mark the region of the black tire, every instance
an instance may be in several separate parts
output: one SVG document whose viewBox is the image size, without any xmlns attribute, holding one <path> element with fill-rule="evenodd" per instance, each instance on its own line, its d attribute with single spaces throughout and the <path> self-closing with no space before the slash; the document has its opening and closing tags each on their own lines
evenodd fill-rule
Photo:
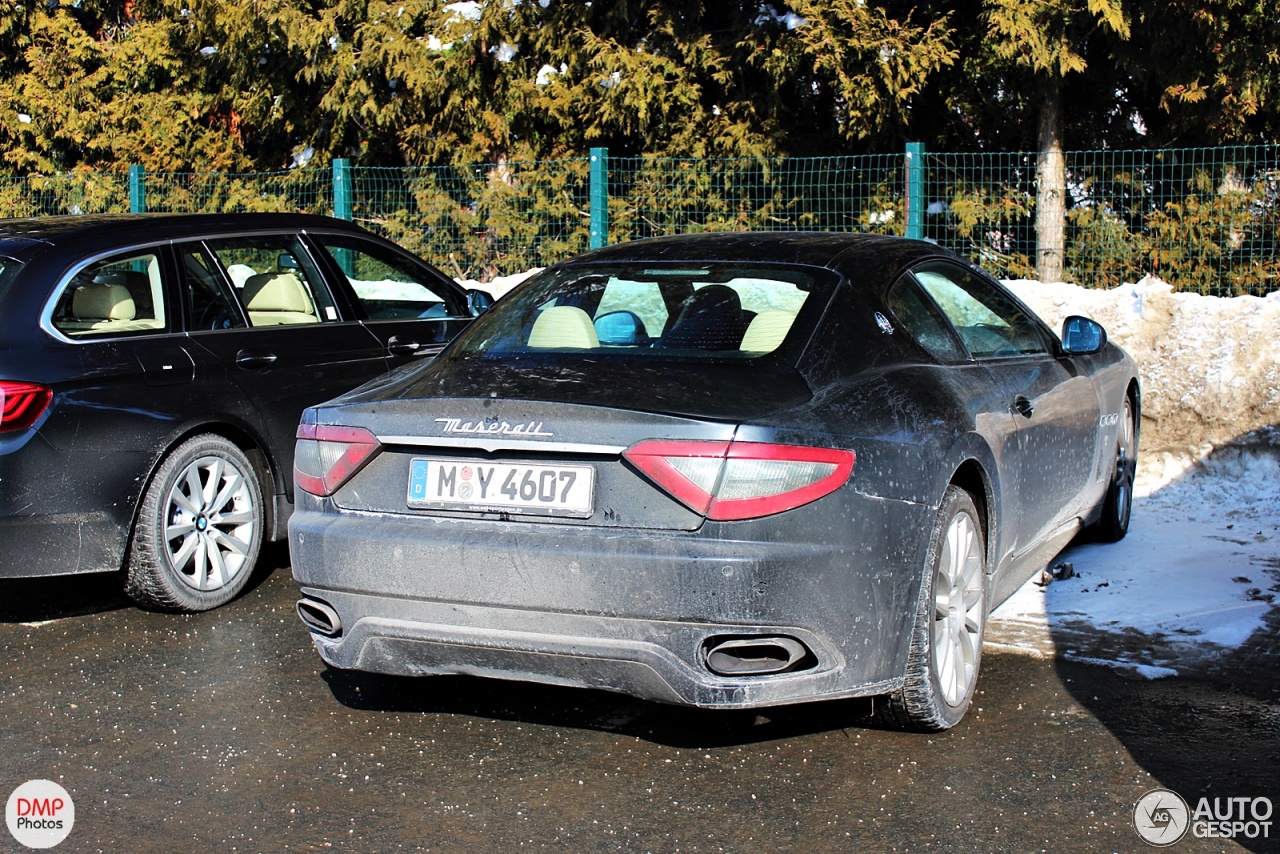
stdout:
<svg viewBox="0 0 1280 854">
<path fill-rule="evenodd" d="M 916 607 L 904 685 L 875 706 L 880 722 L 897 727 L 920 731 L 942 731 L 957 724 L 969 708 L 977 681 L 987 614 L 987 560 L 981 518 L 971 495 L 953 484 L 946 489 L 930 536 L 919 598 Z"/>
<path fill-rule="evenodd" d="M 1125 537 L 1129 527 L 1132 509 L 1133 487 L 1136 475 L 1137 443 L 1137 429 L 1131 400 L 1126 394 L 1119 424 L 1116 451 L 1110 479 L 1104 500 L 1102 515 L 1095 526 L 1099 538 L 1107 542 L 1117 542 Z"/>
<path fill-rule="evenodd" d="M 125 569 L 125 592 L 142 607 L 169 612 L 197 612 L 213 609 L 238 596 L 250 578 L 259 555 L 265 525 L 261 485 L 255 468 L 239 447 L 219 436 L 209 434 L 193 437 L 175 448 L 164 460 L 146 489 L 135 526 Z"/>
</svg>

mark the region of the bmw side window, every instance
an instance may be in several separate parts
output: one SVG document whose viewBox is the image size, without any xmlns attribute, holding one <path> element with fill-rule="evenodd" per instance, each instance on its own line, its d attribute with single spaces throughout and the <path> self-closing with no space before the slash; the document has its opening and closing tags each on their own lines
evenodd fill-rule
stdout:
<svg viewBox="0 0 1280 854">
<path fill-rule="evenodd" d="M 233 285 L 252 327 L 312 324 L 339 320 L 339 315 L 331 297 L 321 283 L 322 278 L 296 236 L 277 236 L 234 238 L 206 241 L 206 245 Z"/>
<path fill-rule="evenodd" d="M 216 265 L 198 245 L 178 248 L 183 277 L 183 292 L 185 303 L 186 328 L 193 332 L 246 327 L 241 311 Z"/>
<path fill-rule="evenodd" d="M 952 265 L 935 264 L 924 266 L 913 271 L 914 276 L 954 327 L 973 358 L 987 358 L 1046 353 L 1047 348 L 1035 321 L 1011 299 L 977 276 Z"/>
<path fill-rule="evenodd" d="M 958 362 L 966 358 L 944 318 L 909 276 L 903 276 L 891 289 L 888 299 L 889 308 L 907 334 L 938 360 L 942 362 Z"/>
<path fill-rule="evenodd" d="M 151 252 L 137 252 L 93 262 L 76 273 L 65 285 L 54 308 L 52 324 L 61 333 L 75 339 L 143 335 L 166 331 L 168 327 L 159 257 Z"/>
<path fill-rule="evenodd" d="M 322 246 L 348 281 L 368 320 L 470 317 L 470 313 L 454 288 L 430 275 L 428 271 L 380 245 L 345 236 L 312 234 L 311 238 Z"/>
</svg>

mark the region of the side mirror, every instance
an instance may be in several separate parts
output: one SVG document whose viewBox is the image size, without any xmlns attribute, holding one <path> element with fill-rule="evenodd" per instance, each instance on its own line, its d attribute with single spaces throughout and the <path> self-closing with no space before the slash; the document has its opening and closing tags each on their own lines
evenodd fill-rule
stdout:
<svg viewBox="0 0 1280 854">
<path fill-rule="evenodd" d="M 277 258 L 277 271 L 282 272 L 287 271 L 300 270 L 300 265 L 296 258 L 291 254 L 287 253 L 280 253 Z"/>
<path fill-rule="evenodd" d="M 468 308 L 472 317 L 476 317 L 489 309 L 493 303 L 493 297 L 487 292 L 475 289 L 470 289 L 466 292 Z"/>
<path fill-rule="evenodd" d="M 1107 335 L 1103 326 L 1090 318 L 1074 315 L 1064 319 L 1061 338 L 1064 351 L 1070 355 L 1087 355 L 1100 351 L 1107 342 Z"/>
<path fill-rule="evenodd" d="M 642 321 L 635 313 L 625 310 L 619 310 L 604 314 L 595 319 L 594 324 L 600 344 L 616 346 L 636 346 L 647 343 L 647 335 Z"/>
</svg>

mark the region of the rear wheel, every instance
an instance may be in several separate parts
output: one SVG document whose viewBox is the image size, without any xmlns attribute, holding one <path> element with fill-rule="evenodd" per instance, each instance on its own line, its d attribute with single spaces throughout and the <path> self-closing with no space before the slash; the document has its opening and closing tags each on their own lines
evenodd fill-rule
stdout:
<svg viewBox="0 0 1280 854">
<path fill-rule="evenodd" d="M 985 546 L 979 514 L 971 495 L 954 485 L 947 487 L 929 542 L 924 577 L 917 605 L 904 685 L 876 709 L 881 721 L 897 726 L 924 731 L 946 730 L 960 721 L 971 703 L 978 676 L 987 611 Z"/>
<path fill-rule="evenodd" d="M 1100 537 L 1109 542 L 1116 542 L 1125 537 L 1128 530 L 1132 508 L 1133 486 L 1136 474 L 1136 427 L 1131 400 L 1126 395 L 1120 420 L 1116 452 L 1111 478 L 1104 501 L 1103 513 L 1096 526 Z"/>
<path fill-rule="evenodd" d="M 262 491 L 254 466 L 237 446 L 222 437 L 210 434 L 195 437 L 181 444 L 166 457 L 144 494 L 126 566 L 125 592 L 141 606 L 165 611 L 190 612 L 209 610 L 232 600 L 244 587 L 253 571 L 261 546 L 264 525 Z"/>
</svg>

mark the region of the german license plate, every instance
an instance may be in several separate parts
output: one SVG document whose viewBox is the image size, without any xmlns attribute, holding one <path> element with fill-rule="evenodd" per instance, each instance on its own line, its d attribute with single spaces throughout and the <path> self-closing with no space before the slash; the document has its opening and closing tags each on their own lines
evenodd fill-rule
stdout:
<svg viewBox="0 0 1280 854">
<path fill-rule="evenodd" d="M 407 503 L 412 508 L 482 510 L 537 515 L 553 515 L 588 518 L 593 512 L 594 467 L 589 465 L 553 465 L 537 463 L 479 462 L 442 458 L 421 457 L 410 460 Z"/>
</svg>

